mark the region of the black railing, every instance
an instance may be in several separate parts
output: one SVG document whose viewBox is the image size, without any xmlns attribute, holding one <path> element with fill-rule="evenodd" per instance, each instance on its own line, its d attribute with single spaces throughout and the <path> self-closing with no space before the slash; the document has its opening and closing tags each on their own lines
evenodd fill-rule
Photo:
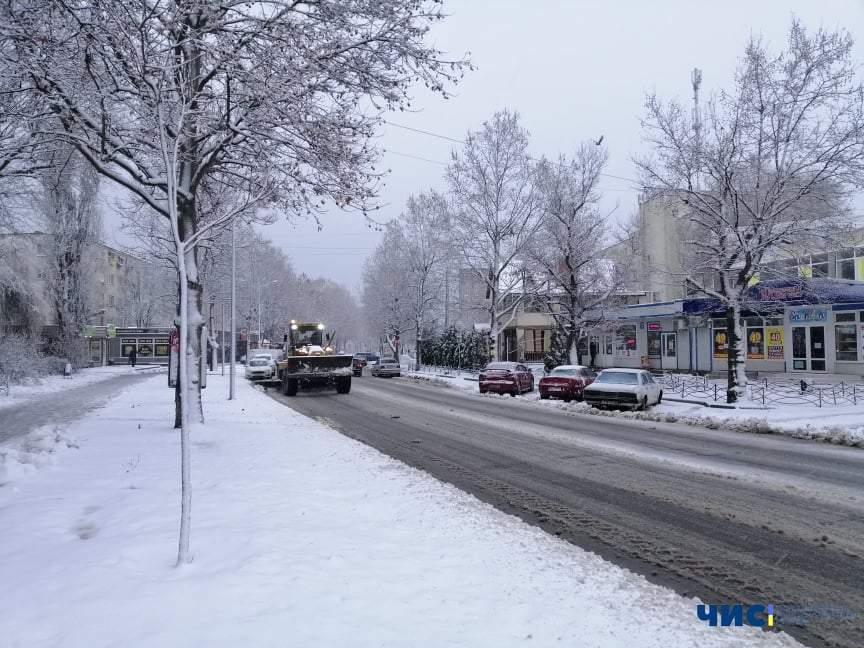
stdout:
<svg viewBox="0 0 864 648">
<path fill-rule="evenodd" d="M 767 407 L 782 405 L 813 405 L 820 407 L 847 405 L 864 405 L 864 382 L 817 383 L 814 379 L 793 379 L 781 378 L 773 379 L 768 377 L 753 381 L 746 385 L 747 394 L 751 402 Z M 696 376 L 685 374 L 665 373 L 656 377 L 664 386 L 664 392 L 668 397 L 717 402 L 726 400 L 726 381 L 712 380 L 705 376 Z"/>
</svg>

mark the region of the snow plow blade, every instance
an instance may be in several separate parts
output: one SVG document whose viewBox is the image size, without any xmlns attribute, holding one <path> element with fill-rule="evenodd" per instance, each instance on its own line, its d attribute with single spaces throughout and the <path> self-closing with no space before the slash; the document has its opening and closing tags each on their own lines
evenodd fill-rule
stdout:
<svg viewBox="0 0 864 648">
<path fill-rule="evenodd" d="M 287 371 L 288 375 L 305 374 L 328 373 L 342 374 L 344 369 L 345 375 L 350 375 L 352 371 L 352 355 L 316 355 L 314 356 L 291 356 L 284 359 L 280 365 L 284 363 Z"/>
</svg>

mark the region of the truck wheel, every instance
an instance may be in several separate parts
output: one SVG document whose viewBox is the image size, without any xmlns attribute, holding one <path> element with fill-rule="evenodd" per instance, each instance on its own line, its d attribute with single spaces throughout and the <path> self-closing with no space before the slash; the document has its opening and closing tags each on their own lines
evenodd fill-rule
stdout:
<svg viewBox="0 0 864 648">
<path fill-rule="evenodd" d="M 350 392 L 351 386 L 351 377 L 341 377 L 336 379 L 336 390 L 338 394 L 346 394 Z"/>
<path fill-rule="evenodd" d="M 297 379 L 285 379 L 283 381 L 282 390 L 284 395 L 289 396 L 295 396 L 298 391 L 298 383 Z"/>
</svg>

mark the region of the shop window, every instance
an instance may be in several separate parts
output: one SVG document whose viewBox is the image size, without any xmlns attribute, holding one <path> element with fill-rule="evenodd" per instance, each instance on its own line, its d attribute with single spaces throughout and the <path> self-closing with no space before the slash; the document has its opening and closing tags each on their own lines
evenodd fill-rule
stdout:
<svg viewBox="0 0 864 648">
<path fill-rule="evenodd" d="M 856 320 L 855 312 L 849 313 L 835 313 L 835 357 L 837 361 L 850 361 L 854 362 L 858 360 Z M 862 322 L 864 320 L 864 311 L 859 313 Z"/>
<path fill-rule="evenodd" d="M 763 326 L 750 326 L 748 325 L 746 329 L 746 355 L 747 359 L 765 359 L 765 332 Z"/>
<path fill-rule="evenodd" d="M 620 326 L 616 329 L 615 354 L 618 357 L 627 357 L 636 356 L 637 352 L 636 335 L 636 324 Z"/>
</svg>

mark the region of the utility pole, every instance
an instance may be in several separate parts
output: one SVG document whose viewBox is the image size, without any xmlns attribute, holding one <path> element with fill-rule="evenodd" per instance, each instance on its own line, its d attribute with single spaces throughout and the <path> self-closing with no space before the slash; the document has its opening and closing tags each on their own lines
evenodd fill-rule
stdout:
<svg viewBox="0 0 864 648">
<path fill-rule="evenodd" d="M 232 220 L 232 263 L 231 286 L 231 297 L 230 332 L 232 344 L 230 360 L 229 389 L 229 400 L 233 400 L 235 396 L 236 337 L 236 324 L 235 320 L 236 302 L 236 218 Z"/>
</svg>

